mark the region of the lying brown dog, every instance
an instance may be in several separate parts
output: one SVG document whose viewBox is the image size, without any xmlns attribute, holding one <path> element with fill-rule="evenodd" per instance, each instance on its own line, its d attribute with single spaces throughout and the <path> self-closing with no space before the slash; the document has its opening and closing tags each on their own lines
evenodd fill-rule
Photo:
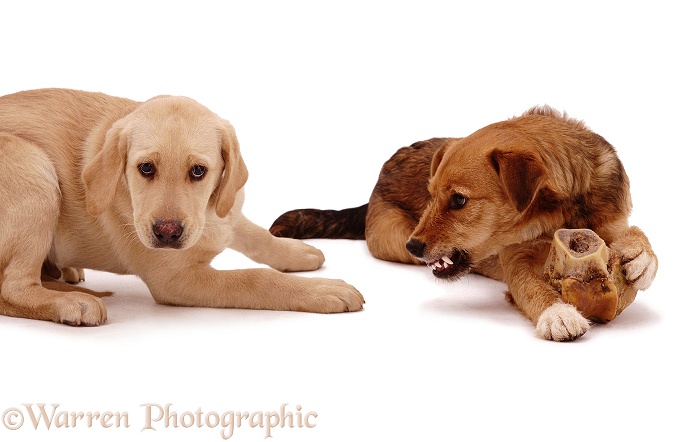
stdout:
<svg viewBox="0 0 694 442">
<path fill-rule="evenodd" d="M 628 178 L 612 146 L 581 123 L 546 106 L 531 109 L 519 117 L 487 126 L 464 138 L 433 139 L 400 149 L 383 167 L 368 205 L 341 211 L 301 210 L 288 212 L 277 219 L 270 230 L 274 235 L 301 238 L 365 238 L 372 255 L 381 259 L 408 263 L 425 262 L 438 278 L 451 279 L 472 271 L 507 283 L 509 291 L 506 297 L 534 322 L 540 337 L 555 340 L 571 340 L 585 334 L 590 324 L 573 306 L 560 301 L 558 294 L 542 277 L 542 267 L 547 257 L 551 236 L 558 228 L 591 228 L 623 256 L 626 279 L 640 289 L 648 288 L 656 274 L 657 260 L 643 231 L 628 225 L 631 203 Z"/>
<path fill-rule="evenodd" d="M 172 305 L 309 311 L 325 313 L 361 310 L 364 299 L 356 289 L 340 280 L 298 277 L 277 271 L 315 270 L 325 261 L 322 252 L 300 241 L 276 238 L 247 219 L 241 211 L 244 200 L 243 188 L 248 175 L 232 125 L 188 97 L 157 97 L 143 103 L 102 94 L 58 89 L 22 92 L 0 97 L 0 159 L 3 167 L 0 188 L 0 314 L 61 322 L 72 325 L 99 325 L 106 321 L 106 307 L 94 292 L 64 283 L 82 280 L 81 267 L 141 277 L 157 302 Z M 216 271 L 209 262 L 228 246 L 273 268 Z"/>
</svg>

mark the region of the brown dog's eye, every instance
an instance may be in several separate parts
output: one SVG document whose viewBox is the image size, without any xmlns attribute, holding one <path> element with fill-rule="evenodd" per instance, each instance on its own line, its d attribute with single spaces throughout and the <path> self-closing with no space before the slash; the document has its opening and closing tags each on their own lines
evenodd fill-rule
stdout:
<svg viewBox="0 0 694 442">
<path fill-rule="evenodd" d="M 141 163 L 138 167 L 139 170 L 142 175 L 149 178 L 153 176 L 155 172 L 155 168 L 153 164 L 151 163 Z"/>
<path fill-rule="evenodd" d="M 196 165 L 191 168 L 190 173 L 190 177 L 194 180 L 201 180 L 204 176 L 206 172 L 206 168 L 204 166 L 200 165 Z"/>
<path fill-rule="evenodd" d="M 452 195 L 449 204 L 449 209 L 453 210 L 457 210 L 463 208 L 463 206 L 467 203 L 467 199 L 465 196 L 456 193 Z"/>
</svg>

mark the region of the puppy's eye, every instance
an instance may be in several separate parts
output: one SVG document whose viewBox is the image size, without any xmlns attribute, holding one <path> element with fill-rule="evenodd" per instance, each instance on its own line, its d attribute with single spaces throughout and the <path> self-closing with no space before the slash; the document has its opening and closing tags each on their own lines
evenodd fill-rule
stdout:
<svg viewBox="0 0 694 442">
<path fill-rule="evenodd" d="M 151 163 L 142 163 L 138 165 L 138 168 L 141 174 L 145 177 L 152 177 L 155 173 L 155 168 L 153 164 Z"/>
<path fill-rule="evenodd" d="M 206 167 L 205 167 L 201 165 L 196 165 L 191 168 L 190 173 L 190 177 L 194 180 L 201 180 L 204 176 L 206 172 Z"/>
<path fill-rule="evenodd" d="M 454 210 L 462 209 L 467 202 L 467 198 L 465 196 L 456 193 L 452 195 L 450 200 L 449 203 L 449 209 Z"/>
</svg>

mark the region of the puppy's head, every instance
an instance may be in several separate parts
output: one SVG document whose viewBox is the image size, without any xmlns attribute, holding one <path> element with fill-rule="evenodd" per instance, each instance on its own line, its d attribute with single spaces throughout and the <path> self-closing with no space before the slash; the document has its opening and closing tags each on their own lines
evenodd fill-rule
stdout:
<svg viewBox="0 0 694 442">
<path fill-rule="evenodd" d="M 500 125 L 492 125 L 439 150 L 432 161 L 431 178 L 429 185 L 431 200 L 406 246 L 410 253 L 424 262 L 432 269 L 434 275 L 441 278 L 452 278 L 466 273 L 482 260 L 497 253 L 507 245 L 529 239 L 537 235 L 535 224 L 527 221 L 542 200 L 549 204 L 552 193 L 547 186 L 547 175 L 542 161 L 527 140 L 515 135 Z"/>
<path fill-rule="evenodd" d="M 87 211 L 94 216 L 110 210 L 134 225 L 138 238 L 146 247 L 184 249 L 195 244 L 202 235 L 209 216 L 225 217 L 229 214 L 237 193 L 245 183 L 248 173 L 240 154 L 235 132 L 231 125 L 195 101 L 182 97 L 157 97 L 142 104 L 132 112 L 114 123 L 107 132 L 102 149 L 85 167 L 83 176 L 86 192 Z"/>
</svg>

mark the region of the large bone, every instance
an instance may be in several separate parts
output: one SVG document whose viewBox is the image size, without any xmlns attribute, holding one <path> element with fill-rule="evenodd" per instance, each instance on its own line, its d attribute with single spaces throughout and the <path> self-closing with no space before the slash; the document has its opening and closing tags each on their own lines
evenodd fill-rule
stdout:
<svg viewBox="0 0 694 442">
<path fill-rule="evenodd" d="M 574 305 L 584 317 L 596 322 L 607 322 L 613 319 L 625 309 L 635 298 L 637 290 L 625 280 L 621 266 L 621 256 L 616 252 L 608 248 L 603 240 L 594 231 L 587 229 L 559 229 L 555 234 L 544 269 L 544 276 L 561 294 L 562 300 Z"/>
</svg>

